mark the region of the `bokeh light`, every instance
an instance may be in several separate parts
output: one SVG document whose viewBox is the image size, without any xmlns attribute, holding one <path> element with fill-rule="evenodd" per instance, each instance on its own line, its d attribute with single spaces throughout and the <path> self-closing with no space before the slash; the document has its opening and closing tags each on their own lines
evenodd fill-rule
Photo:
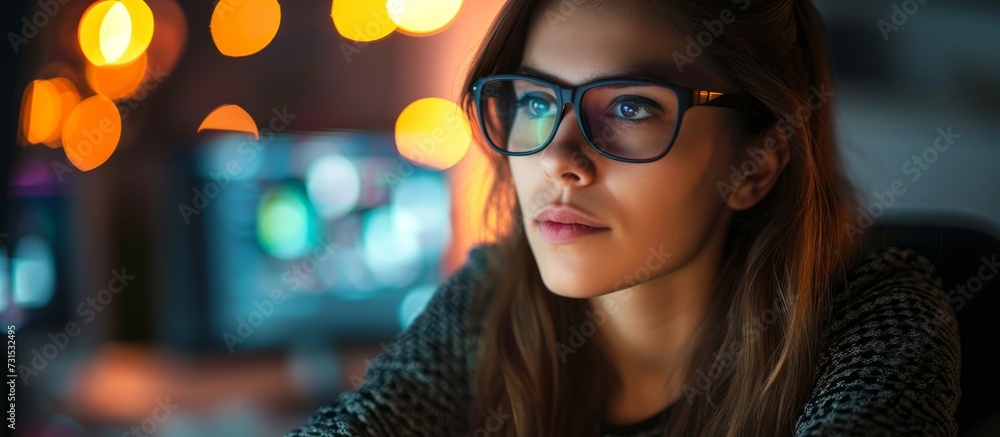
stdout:
<svg viewBox="0 0 1000 437">
<path fill-rule="evenodd" d="M 401 30 L 418 35 L 432 33 L 442 29 L 453 20 L 461 8 L 463 0 L 389 0 L 386 5 L 391 18 Z"/>
<path fill-rule="evenodd" d="M 152 12 L 147 4 L 141 0 L 105 0 L 93 4 L 83 13 L 78 30 L 78 38 L 82 52 L 90 63 L 100 66 L 107 65 L 123 65 L 133 61 L 146 51 L 152 39 L 154 31 L 154 20 Z"/>
<path fill-rule="evenodd" d="M 0 245 L 0 313 L 3 313 L 7 306 L 10 304 L 9 299 L 11 288 L 11 279 L 9 271 L 9 261 L 6 249 L 3 245 Z"/>
<path fill-rule="evenodd" d="M 62 99 L 58 88 L 48 80 L 33 80 L 26 88 L 22 98 L 22 107 L 21 111 L 22 117 L 21 125 L 24 138 L 29 144 L 38 144 L 58 138 L 60 132 L 59 128 L 62 112 Z"/>
<path fill-rule="evenodd" d="M 395 217 L 396 214 L 405 214 L 405 211 L 394 211 L 387 207 L 380 207 L 370 211 L 363 217 L 362 232 L 362 246 L 361 250 L 365 263 L 372 274 L 372 279 L 382 286 L 401 287 L 410 285 L 416 278 L 419 273 L 419 263 L 421 259 L 420 246 L 417 236 L 411 233 L 403 231 L 395 225 L 402 220 L 416 220 L 415 216 Z"/>
<path fill-rule="evenodd" d="M 446 169 L 456 164 L 468 152 L 472 139 L 471 126 L 460 107 L 451 101 L 438 98 L 425 98 L 412 103 L 403 110 L 397 119 L 395 127 L 395 138 L 397 147 L 401 155 L 415 163 L 439 170 Z"/>
<path fill-rule="evenodd" d="M 361 178 L 354 164 L 344 156 L 338 155 L 328 155 L 313 161 L 306 173 L 306 183 L 307 191 L 322 218 L 329 220 L 337 219 L 354 209 L 357 205 L 361 195 Z"/>
<path fill-rule="evenodd" d="M 13 303 L 18 306 L 30 309 L 44 307 L 52 298 L 56 286 L 55 270 L 55 258 L 50 244 L 44 239 L 36 235 L 26 235 L 17 242 L 14 248 L 12 256 L 13 284 Z"/>
<path fill-rule="evenodd" d="M 131 95 L 139 86 L 145 77 L 147 66 L 147 56 L 144 52 L 137 59 L 130 63 L 122 65 L 109 65 L 99 66 L 92 64 L 86 65 L 86 78 L 89 85 L 95 92 L 112 100 L 121 100 Z"/>
<path fill-rule="evenodd" d="M 222 105 L 211 112 L 203 121 L 196 131 L 200 132 L 203 130 L 216 130 L 247 133 L 255 139 L 259 139 L 259 132 L 254 121 L 246 111 L 237 105 Z"/>
<path fill-rule="evenodd" d="M 360 42 L 369 42 L 381 39 L 392 33 L 397 27 L 391 18 L 387 6 L 395 6 L 399 4 L 399 0 L 389 0 L 388 4 L 385 0 L 336 0 L 332 2 L 331 15 L 334 24 L 339 34 L 346 38 Z"/>
<path fill-rule="evenodd" d="M 43 143 L 51 148 L 56 148 L 61 147 L 61 133 L 65 122 L 74 108 L 80 103 L 81 97 L 76 87 L 69 79 L 59 77 L 48 80 L 59 90 L 61 100 L 61 114 L 58 129 L 58 134 L 49 141 Z"/>
<path fill-rule="evenodd" d="M 152 10 L 154 15 L 156 30 L 146 52 L 148 59 L 147 65 L 156 66 L 150 70 L 166 72 L 172 71 L 186 45 L 187 37 L 187 22 L 184 12 L 175 0 L 147 0 L 147 3 Z"/>
<path fill-rule="evenodd" d="M 443 250 L 450 242 L 451 230 L 450 190 L 444 180 L 427 171 L 423 171 L 401 180 L 392 191 L 391 206 L 394 213 L 395 227 L 401 232 L 417 236 L 423 249 L 435 254 Z"/>
<path fill-rule="evenodd" d="M 118 109 L 112 101 L 104 96 L 97 95 L 84 100 L 73 109 L 67 118 L 62 133 L 62 140 L 65 152 L 71 163 L 80 170 L 87 171 L 94 169 L 107 161 L 118 146 L 122 131 L 122 123 Z"/>
<path fill-rule="evenodd" d="M 195 164 L 201 176 L 205 178 L 212 178 L 213 174 L 223 170 L 234 180 L 239 181 L 250 180 L 259 176 L 266 159 L 259 157 L 256 150 L 264 147 L 242 134 L 224 134 L 208 139 L 204 146 L 195 150 Z M 226 169 L 231 167 L 236 162 L 235 173 Z"/>
<path fill-rule="evenodd" d="M 433 285 L 425 285 L 412 289 L 406 293 L 399 307 L 398 314 L 400 325 L 403 330 L 407 329 L 421 312 L 425 309 L 428 303 L 432 298 L 437 287 Z"/>
<path fill-rule="evenodd" d="M 258 208 L 257 237 L 265 252 L 278 259 L 289 260 L 303 256 L 309 251 L 315 239 L 317 225 L 312 216 L 306 197 L 298 187 L 285 184 L 278 184 L 265 191 Z"/>
<path fill-rule="evenodd" d="M 265 48 L 275 37 L 281 22 L 281 12 L 279 3 L 275 0 L 252 0 L 228 1 L 224 0 L 217 3 L 212 15 L 210 25 L 211 34 L 216 46 L 223 55 L 235 57 L 246 56 L 256 53 Z"/>
</svg>

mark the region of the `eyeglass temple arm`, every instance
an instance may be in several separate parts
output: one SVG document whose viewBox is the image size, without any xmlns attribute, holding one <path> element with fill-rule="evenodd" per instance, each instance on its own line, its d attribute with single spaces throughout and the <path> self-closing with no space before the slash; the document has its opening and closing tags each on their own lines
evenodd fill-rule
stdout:
<svg viewBox="0 0 1000 437">
<path fill-rule="evenodd" d="M 761 116 L 765 116 L 768 112 L 762 103 L 752 96 L 740 94 L 730 94 L 708 91 L 694 91 L 694 105 L 699 105 L 730 108 L 747 112 Z"/>
</svg>

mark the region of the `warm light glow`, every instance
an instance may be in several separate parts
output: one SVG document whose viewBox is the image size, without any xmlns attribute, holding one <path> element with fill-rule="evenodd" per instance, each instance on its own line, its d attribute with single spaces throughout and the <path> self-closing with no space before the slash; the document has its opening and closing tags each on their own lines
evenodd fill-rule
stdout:
<svg viewBox="0 0 1000 437">
<path fill-rule="evenodd" d="M 84 100 L 72 110 L 65 123 L 62 134 L 62 140 L 65 152 L 71 163 L 81 170 L 86 171 L 92 170 L 105 162 L 116 149 L 121 136 L 122 122 L 117 108 L 111 100 L 103 96 L 97 95 Z"/>
<path fill-rule="evenodd" d="M 81 97 L 75 85 L 68 79 L 59 77 L 49 80 L 59 91 L 61 99 L 61 113 L 59 125 L 55 137 L 45 142 L 45 145 L 51 148 L 58 148 L 62 146 L 61 141 L 61 133 L 65 122 L 74 108 L 80 103 Z"/>
<path fill-rule="evenodd" d="M 132 35 L 132 23 L 130 15 L 126 7 L 121 2 L 114 2 L 102 21 L 99 32 L 99 44 L 101 53 L 106 62 L 113 63 L 122 57 L 127 49 Z"/>
<path fill-rule="evenodd" d="M 396 145 L 401 155 L 413 162 L 439 170 L 447 169 L 457 163 L 467 152 L 472 141 L 470 124 L 459 106 L 450 101 L 438 98 L 425 98 L 412 103 L 401 112 L 395 126 Z"/>
<path fill-rule="evenodd" d="M 281 19 L 280 4 L 275 0 L 220 0 L 214 10 L 210 24 L 212 38 L 220 52 L 225 55 L 235 57 L 251 55 L 258 52 L 264 48 L 272 41 L 278 30 Z"/>
<path fill-rule="evenodd" d="M 453 20 L 462 6 L 462 0 L 388 0 L 386 6 L 391 18 L 401 30 L 407 31 L 416 34 L 423 34 L 435 32 L 443 28 Z"/>
<path fill-rule="evenodd" d="M 167 72 L 172 71 L 185 47 L 187 39 L 187 22 L 184 12 L 175 0 L 146 0 L 154 14 L 156 31 L 147 50 L 147 65 L 153 66 L 152 70 Z"/>
<path fill-rule="evenodd" d="M 133 62 L 125 65 L 113 65 L 97 66 L 89 63 L 86 68 L 86 79 L 91 88 L 97 93 L 113 100 L 123 99 L 131 95 L 143 81 L 147 67 L 147 57 L 144 53 Z"/>
<path fill-rule="evenodd" d="M 22 100 L 21 119 L 22 133 L 26 141 L 31 144 L 38 144 L 53 140 L 59 136 L 59 128 L 62 112 L 62 102 L 59 89 L 48 80 L 34 80 L 26 88 Z"/>
<path fill-rule="evenodd" d="M 361 42 L 370 42 L 386 37 L 396 29 L 396 25 L 392 20 L 385 0 L 334 0 L 332 4 L 331 16 L 338 33 L 348 39 Z M 399 4 L 399 0 L 390 0 L 391 5 L 395 7 Z"/>
<path fill-rule="evenodd" d="M 141 0 L 105 0 L 93 4 L 84 12 L 79 25 L 78 36 L 81 49 L 90 63 L 100 66 L 109 65 L 123 65 L 133 62 L 147 50 L 154 32 L 154 21 L 152 12 L 147 4 Z"/>
<path fill-rule="evenodd" d="M 463 265 L 469 250 L 478 244 L 496 241 L 501 234 L 511 228 L 512 218 L 506 210 L 497 211 L 487 207 L 491 187 L 496 176 L 490 159 L 480 147 L 472 147 L 464 160 L 449 172 L 449 177 L 454 199 L 453 204 L 455 221 L 452 247 L 446 262 L 450 272 Z"/>
<path fill-rule="evenodd" d="M 197 131 L 208 130 L 217 130 L 246 133 L 250 135 L 255 139 L 259 139 L 259 133 L 256 125 L 254 121 L 246 111 L 237 105 L 222 105 L 211 112 L 202 122 Z"/>
</svg>

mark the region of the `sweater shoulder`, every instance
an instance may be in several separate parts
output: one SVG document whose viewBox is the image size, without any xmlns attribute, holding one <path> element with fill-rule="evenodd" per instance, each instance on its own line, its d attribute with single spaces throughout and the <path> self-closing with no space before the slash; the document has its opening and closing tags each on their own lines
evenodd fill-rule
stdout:
<svg viewBox="0 0 1000 437">
<path fill-rule="evenodd" d="M 863 435 L 868 432 L 902 435 L 929 433 L 935 435 L 954 435 L 956 428 L 954 415 L 959 397 L 960 352 L 957 320 L 944 292 L 941 280 L 930 261 L 912 250 L 893 247 L 867 253 L 845 278 L 843 285 L 834 296 L 833 307 L 821 344 L 814 386 L 797 422 L 797 435 Z"/>
</svg>

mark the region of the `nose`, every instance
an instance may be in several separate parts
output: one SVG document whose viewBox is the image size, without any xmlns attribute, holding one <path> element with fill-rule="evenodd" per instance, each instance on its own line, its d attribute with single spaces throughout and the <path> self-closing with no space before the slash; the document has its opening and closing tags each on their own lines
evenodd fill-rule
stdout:
<svg viewBox="0 0 1000 437">
<path fill-rule="evenodd" d="M 564 115 L 550 144 L 540 152 L 542 168 L 548 178 L 558 184 L 565 186 L 585 186 L 593 181 L 595 169 L 593 152 L 579 126 L 575 112 L 570 104 L 564 107 Z"/>
</svg>

